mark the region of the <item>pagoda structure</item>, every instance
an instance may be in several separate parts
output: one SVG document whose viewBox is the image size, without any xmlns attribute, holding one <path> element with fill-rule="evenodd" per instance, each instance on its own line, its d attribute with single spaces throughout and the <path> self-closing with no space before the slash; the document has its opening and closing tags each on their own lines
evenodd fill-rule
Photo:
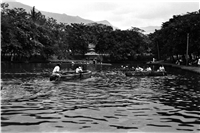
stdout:
<svg viewBox="0 0 200 133">
<path fill-rule="evenodd" d="M 85 54 L 86 58 L 88 61 L 93 63 L 94 64 L 98 63 L 97 62 L 98 57 L 99 59 L 99 54 L 95 52 L 95 45 L 91 43 L 88 45 L 88 52 Z"/>
</svg>

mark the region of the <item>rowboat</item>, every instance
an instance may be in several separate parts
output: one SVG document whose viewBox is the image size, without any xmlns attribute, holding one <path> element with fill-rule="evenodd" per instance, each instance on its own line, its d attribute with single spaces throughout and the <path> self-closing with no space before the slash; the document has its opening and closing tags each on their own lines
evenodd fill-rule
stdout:
<svg viewBox="0 0 200 133">
<path fill-rule="evenodd" d="M 165 71 L 129 71 L 125 72 L 125 75 L 128 76 L 166 76 L 167 74 L 167 72 Z"/>
<path fill-rule="evenodd" d="M 77 72 L 71 71 L 63 72 L 62 74 L 58 75 L 51 75 L 50 77 L 50 81 L 67 81 L 72 80 L 83 79 L 90 78 L 92 74 L 92 72 L 88 70 L 84 70 L 84 71 L 80 73 L 75 73 Z"/>
</svg>

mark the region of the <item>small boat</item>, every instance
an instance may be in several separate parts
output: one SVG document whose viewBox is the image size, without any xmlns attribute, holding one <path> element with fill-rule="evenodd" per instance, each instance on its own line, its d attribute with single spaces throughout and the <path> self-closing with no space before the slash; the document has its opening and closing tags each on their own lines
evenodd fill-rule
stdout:
<svg viewBox="0 0 200 133">
<path fill-rule="evenodd" d="M 83 79 L 90 78 L 92 74 L 92 72 L 88 70 L 84 70 L 83 72 L 79 73 L 77 73 L 73 71 L 61 72 L 63 73 L 59 75 L 61 76 L 55 75 L 51 75 L 50 77 L 50 81 L 67 81 L 72 80 Z"/>
<path fill-rule="evenodd" d="M 166 76 L 167 74 L 167 72 L 165 71 L 129 71 L 125 72 L 125 75 L 128 76 Z"/>
</svg>

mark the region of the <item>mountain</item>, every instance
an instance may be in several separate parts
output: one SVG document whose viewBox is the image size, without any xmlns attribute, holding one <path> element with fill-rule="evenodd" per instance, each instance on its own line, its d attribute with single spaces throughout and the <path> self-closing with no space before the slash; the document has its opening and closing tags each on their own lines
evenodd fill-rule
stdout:
<svg viewBox="0 0 200 133">
<path fill-rule="evenodd" d="M 48 17 L 51 18 L 51 17 L 57 20 L 57 22 L 68 23 L 68 24 L 73 23 L 83 23 L 87 24 L 94 23 L 104 24 L 110 26 L 112 26 L 114 30 L 115 29 L 119 29 L 117 27 L 113 26 L 110 22 L 106 20 L 98 21 L 94 21 L 87 19 L 82 18 L 78 16 L 71 16 L 66 14 L 52 13 L 53 12 L 40 11 L 43 15 L 45 15 L 47 19 Z M 9 4 L 9 8 L 13 9 L 14 8 L 23 8 L 27 11 L 25 12 L 29 12 L 31 11 L 33 7 L 29 6 L 19 2 L 17 2 L 14 0 L 9 0 L 9 2 L 5 2 Z M 160 29 L 162 27 L 158 26 L 149 26 L 145 27 L 140 27 L 141 30 L 142 28 L 145 32 L 143 33 L 146 34 L 153 33 L 156 29 Z M 39 11 L 39 10 L 36 9 L 37 7 L 34 9 L 37 11 Z"/>
<path fill-rule="evenodd" d="M 96 23 L 100 23 L 106 25 L 112 25 L 106 20 L 102 20 L 104 21 L 96 21 Z"/>
<path fill-rule="evenodd" d="M 16 8 L 22 8 L 26 10 L 26 12 L 30 12 L 32 9 L 32 7 L 21 3 L 20 2 L 11 1 L 7 2 L 4 2 L 9 4 L 9 7 L 7 7 L 11 9 Z M 40 11 L 36 9 L 34 9 L 37 11 Z"/>
<path fill-rule="evenodd" d="M 53 13 L 49 12 L 41 11 L 42 14 L 46 16 L 51 18 L 51 17 L 57 20 L 57 22 L 68 23 L 85 23 L 85 24 L 89 23 L 93 23 L 94 21 L 88 19 L 84 19 L 78 16 L 72 16 L 64 14 Z"/>
<path fill-rule="evenodd" d="M 145 32 L 145 34 L 147 34 L 155 32 L 155 30 L 158 30 L 162 28 L 159 26 L 148 26 L 146 27 L 140 27 L 141 30 L 142 28 Z"/>
<path fill-rule="evenodd" d="M 47 19 L 48 17 L 51 18 L 51 17 L 57 20 L 57 22 L 68 23 L 68 24 L 73 23 L 83 23 L 87 24 L 90 23 L 94 23 L 96 22 L 88 19 L 85 19 L 78 16 L 71 16 L 66 14 L 52 13 L 53 12 L 40 11 L 41 13 L 46 16 Z M 19 2 L 12 1 L 10 2 L 5 2 L 9 4 L 9 8 L 11 9 L 16 8 L 23 8 L 27 11 L 25 12 L 29 12 L 31 11 L 33 7 L 23 4 Z M 104 21 L 97 21 L 96 23 L 108 25 L 108 26 L 112 26 L 113 27 L 107 20 L 102 20 Z M 40 10 L 34 9 L 37 11 L 38 11 Z"/>
</svg>

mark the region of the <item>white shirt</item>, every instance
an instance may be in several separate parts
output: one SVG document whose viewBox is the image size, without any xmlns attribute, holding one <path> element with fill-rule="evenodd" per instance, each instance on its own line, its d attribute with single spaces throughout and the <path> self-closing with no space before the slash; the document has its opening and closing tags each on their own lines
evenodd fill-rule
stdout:
<svg viewBox="0 0 200 133">
<path fill-rule="evenodd" d="M 198 60 L 198 65 L 200 65 L 200 57 Z"/>
<path fill-rule="evenodd" d="M 165 68 L 161 66 L 162 67 L 159 67 L 160 72 L 161 71 L 165 71 Z"/>
<path fill-rule="evenodd" d="M 77 67 L 79 68 L 76 68 L 76 73 L 82 72 L 83 71 L 81 67 Z"/>
<path fill-rule="evenodd" d="M 53 73 L 58 72 L 60 71 L 60 67 L 58 66 L 57 66 L 53 69 Z"/>
<path fill-rule="evenodd" d="M 147 71 L 151 71 L 153 70 L 149 67 L 148 66 Z"/>
</svg>

